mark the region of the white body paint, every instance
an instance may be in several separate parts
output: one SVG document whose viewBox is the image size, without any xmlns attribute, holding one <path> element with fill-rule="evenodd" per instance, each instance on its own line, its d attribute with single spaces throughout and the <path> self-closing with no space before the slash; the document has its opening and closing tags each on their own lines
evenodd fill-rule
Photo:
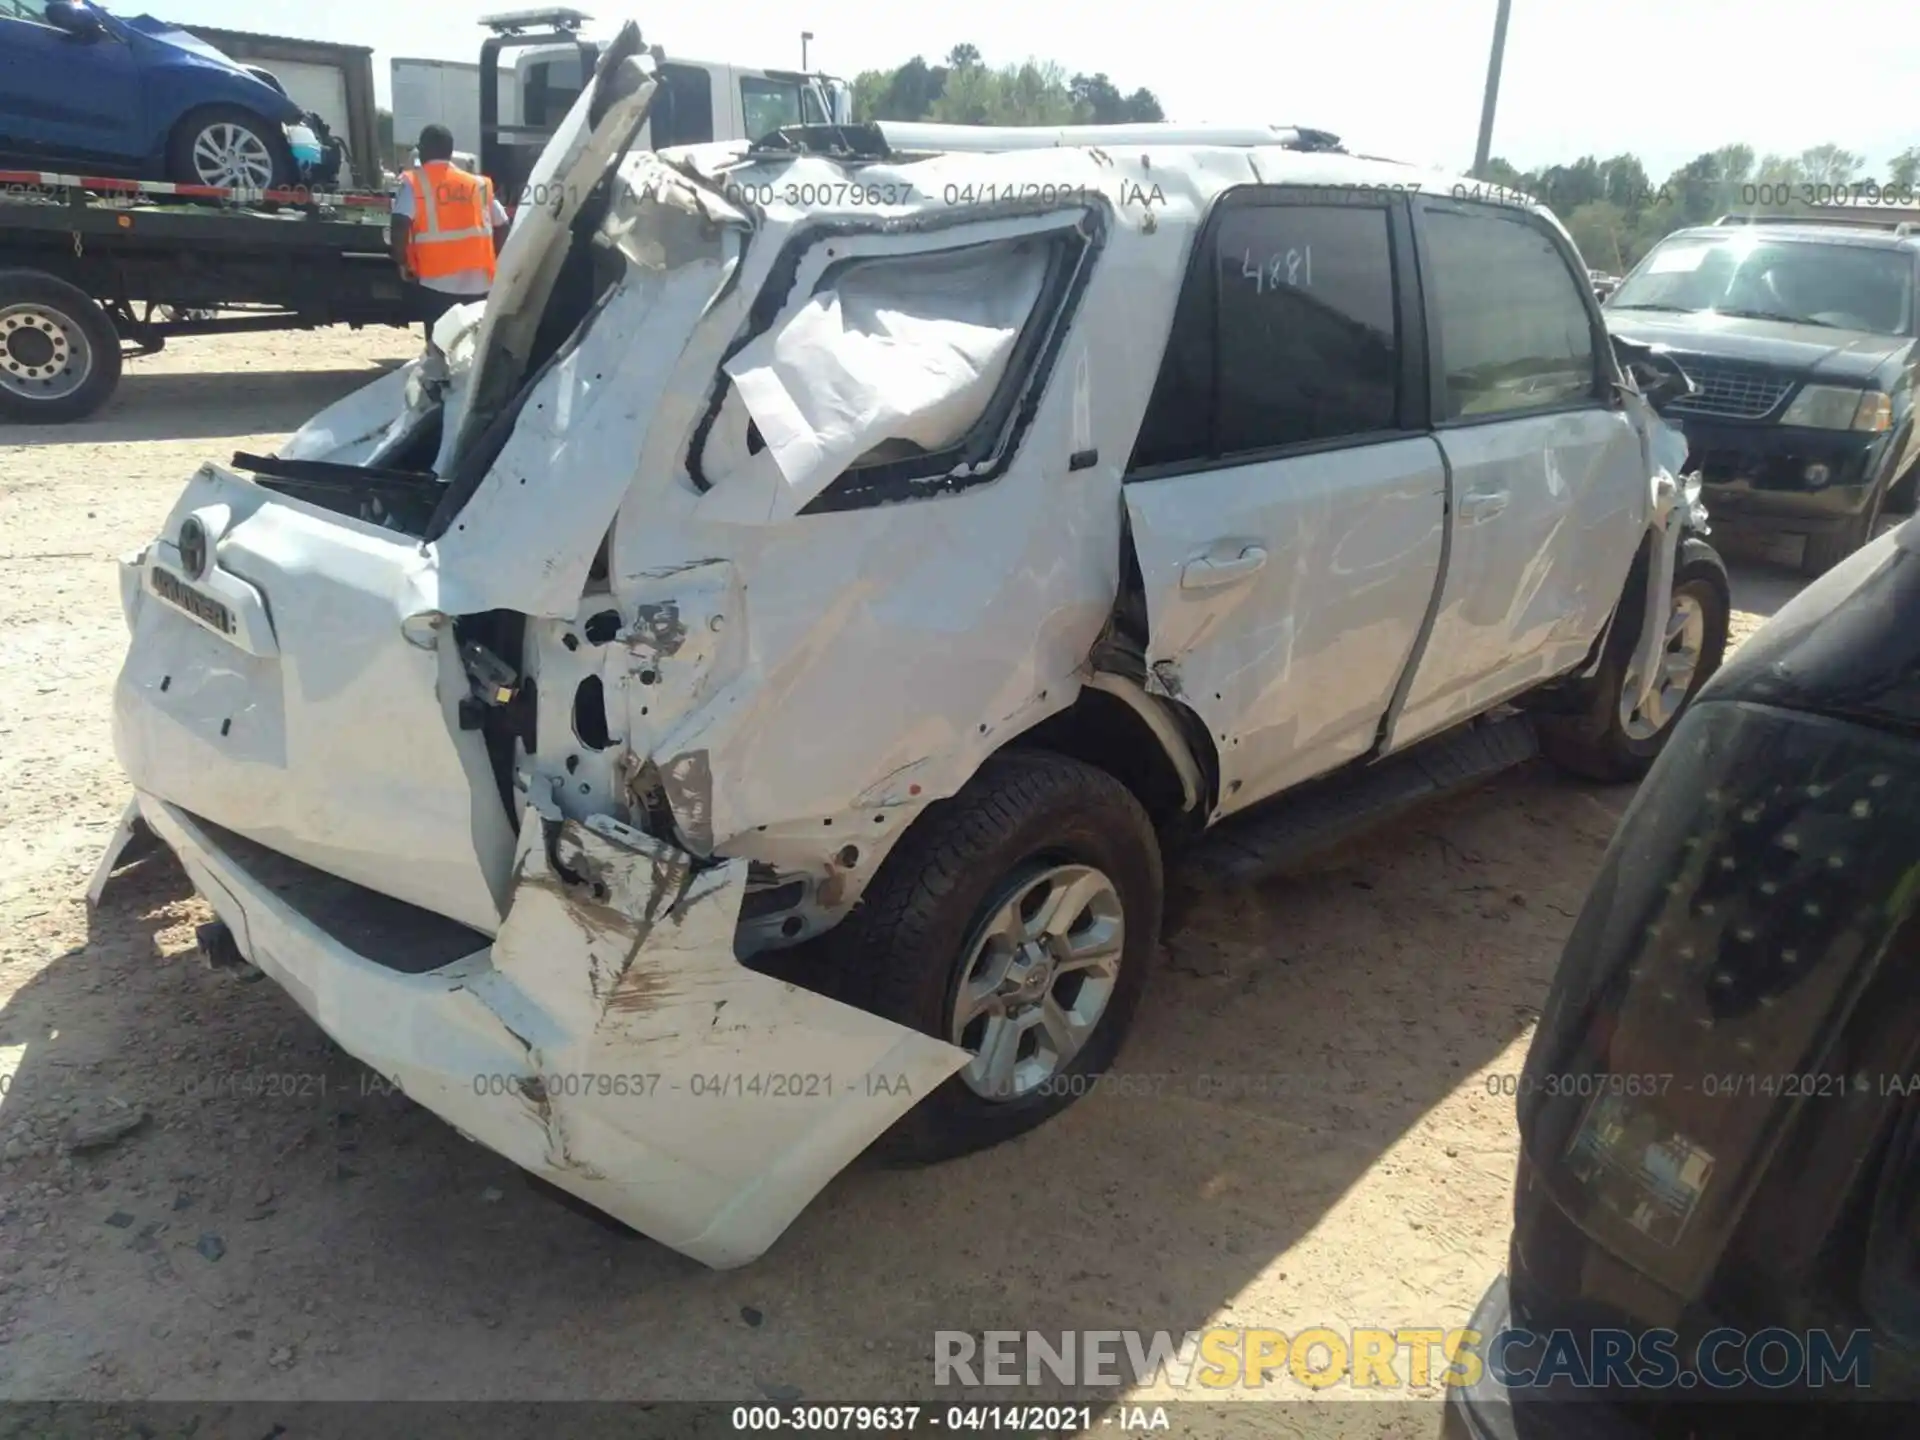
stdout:
<svg viewBox="0 0 1920 1440">
<path fill-rule="evenodd" d="M 1063 148 L 931 155 L 848 170 L 824 158 L 744 162 L 737 144 L 626 158 L 600 235 L 615 276 L 569 345 L 530 379 L 509 432 L 428 540 L 206 465 L 122 582 L 133 642 L 116 691 L 116 743 L 145 820 L 177 854 L 245 953 L 346 1048 L 476 1140 L 712 1266 L 759 1255 L 839 1169 L 968 1058 L 964 1051 L 748 968 L 755 953 L 836 925 L 922 810 L 959 790 L 988 756 L 1096 685 L 1145 717 L 1193 806 L 1225 814 L 1368 752 L 1422 642 L 1423 618 L 1445 583 L 1441 446 L 1417 438 L 1361 467 L 1292 459 L 1122 489 L 1197 231 L 1221 191 L 1259 183 L 1406 184 L 1403 167 L 1267 146 L 1097 147 L 1063 134 Z M 509 242 L 494 299 L 444 325 L 445 374 L 412 365 L 329 407 L 287 444 L 283 459 L 390 467 L 442 396 L 449 419 L 422 484 L 455 496 L 500 402 L 483 376 L 521 365 L 573 211 L 569 201 Z M 1553 552 L 1550 588 L 1581 598 L 1575 614 L 1506 631 L 1505 677 L 1421 718 L 1431 731 L 1580 662 L 1607 619 L 1645 525 L 1665 519 L 1650 465 L 1591 469 L 1573 546 Z M 984 460 L 989 480 L 808 514 L 874 440 L 906 437 L 931 450 L 989 424 L 1025 317 L 1053 315 L 1058 292 L 1073 296 Z M 532 727 L 503 772 L 462 709 L 476 688 L 454 626 L 492 611 L 523 617 L 516 685 L 533 680 Z M 1119 590 L 1129 522 L 1150 616 L 1148 688 L 1090 665 Z M 584 195 L 615 144 L 587 124 L 585 95 L 537 172 Z M 164 576 L 190 569 L 175 541 L 189 514 L 204 524 L 211 558 L 187 583 L 226 607 L 231 626 L 183 610 Z M 916 283 L 958 248 L 999 245 L 1009 261 L 918 305 Z M 757 868 L 801 893 L 770 917 L 741 914 Z M 1200 763 L 1173 720 L 1184 702 L 1231 745 Z M 1237 583 L 1241 533 L 1286 537 L 1252 586 Z M 949 203 L 981 187 L 1041 198 L 1012 206 Z M 1630 436 L 1659 423 L 1637 410 L 1615 421 Z M 650 84 L 607 125 L 630 127 Z"/>
</svg>

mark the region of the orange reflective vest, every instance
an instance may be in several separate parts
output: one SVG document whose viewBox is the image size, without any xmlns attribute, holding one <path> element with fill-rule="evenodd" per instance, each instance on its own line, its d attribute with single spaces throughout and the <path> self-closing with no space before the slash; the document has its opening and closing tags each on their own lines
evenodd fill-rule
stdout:
<svg viewBox="0 0 1920 1440">
<path fill-rule="evenodd" d="M 491 282 L 495 272 L 496 258 L 491 217 L 493 198 L 492 184 L 486 177 L 469 174 L 442 160 L 404 172 L 414 203 L 407 248 L 408 263 L 421 282 L 444 278 L 468 271 L 483 271 Z"/>
</svg>

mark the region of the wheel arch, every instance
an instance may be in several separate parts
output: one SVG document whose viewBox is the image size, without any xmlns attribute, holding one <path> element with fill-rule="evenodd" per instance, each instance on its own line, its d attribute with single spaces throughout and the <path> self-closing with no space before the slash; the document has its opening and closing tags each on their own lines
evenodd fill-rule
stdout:
<svg viewBox="0 0 1920 1440">
<path fill-rule="evenodd" d="M 170 167 L 177 148 L 196 124 L 203 124 L 212 117 L 223 114 L 243 114 L 257 124 L 274 156 L 276 167 L 290 172 L 293 157 L 283 130 L 284 122 L 272 118 L 243 100 L 220 98 L 200 98 L 178 113 L 162 134 L 160 150 L 163 167 Z"/>
<path fill-rule="evenodd" d="M 1189 712 L 1151 695 L 1136 679 L 1108 671 L 1097 671 L 1085 681 L 1074 703 L 1011 739 L 1003 749 L 1043 750 L 1076 759 L 1113 775 L 1136 797 L 1163 837 L 1184 837 L 1203 828 L 1217 800 L 1218 764 L 1203 728 Z"/>
</svg>

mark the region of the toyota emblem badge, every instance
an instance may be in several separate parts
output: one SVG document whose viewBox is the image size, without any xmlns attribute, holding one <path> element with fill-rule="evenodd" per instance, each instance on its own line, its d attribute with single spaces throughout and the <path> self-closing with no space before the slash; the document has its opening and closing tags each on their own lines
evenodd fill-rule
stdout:
<svg viewBox="0 0 1920 1440">
<path fill-rule="evenodd" d="M 182 563 L 189 579 L 199 579 L 205 574 L 209 556 L 208 540 L 204 526 L 198 518 L 190 517 L 182 523 L 179 535 L 178 548 Z"/>
</svg>

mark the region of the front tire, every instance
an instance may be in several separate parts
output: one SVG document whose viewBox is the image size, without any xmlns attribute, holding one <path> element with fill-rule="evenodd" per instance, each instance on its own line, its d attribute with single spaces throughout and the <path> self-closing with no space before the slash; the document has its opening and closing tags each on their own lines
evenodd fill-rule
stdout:
<svg viewBox="0 0 1920 1440">
<path fill-rule="evenodd" d="M 101 407 L 116 387 L 123 367 L 120 337 L 106 313 L 88 294 L 63 280 L 38 271 L 0 270 L 0 421 L 12 423 L 62 423 L 83 418 Z"/>
<path fill-rule="evenodd" d="M 1543 754 L 1573 775 L 1606 783 L 1636 782 L 1651 768 L 1687 705 L 1717 670 L 1725 655 L 1730 623 L 1730 581 L 1716 552 L 1699 540 L 1683 539 L 1676 559 L 1672 603 L 1667 620 L 1667 644 L 1661 655 L 1662 683 L 1643 705 L 1629 699 L 1638 682 L 1630 664 L 1638 634 L 1624 629 L 1610 635 L 1605 656 L 1592 682 L 1593 697 L 1584 715 L 1541 717 L 1536 721 Z"/>
<path fill-rule="evenodd" d="M 278 128 L 247 110 L 232 106 L 213 106 L 195 112 L 178 123 L 168 145 L 168 177 L 176 183 L 254 190 L 290 187 L 295 177 L 291 152 Z"/>
<path fill-rule="evenodd" d="M 1112 775 L 1075 760 L 1045 752 L 1007 751 L 990 759 L 956 796 L 929 809 L 888 857 L 856 912 L 833 935 L 833 966 L 843 998 L 888 1019 L 974 1051 L 975 1061 L 924 1099 L 874 1145 L 877 1156 L 898 1163 L 926 1163 L 990 1147 L 1033 1128 L 1070 1105 L 1116 1059 L 1156 955 L 1163 903 L 1162 861 L 1152 824 L 1137 799 Z"/>
</svg>

